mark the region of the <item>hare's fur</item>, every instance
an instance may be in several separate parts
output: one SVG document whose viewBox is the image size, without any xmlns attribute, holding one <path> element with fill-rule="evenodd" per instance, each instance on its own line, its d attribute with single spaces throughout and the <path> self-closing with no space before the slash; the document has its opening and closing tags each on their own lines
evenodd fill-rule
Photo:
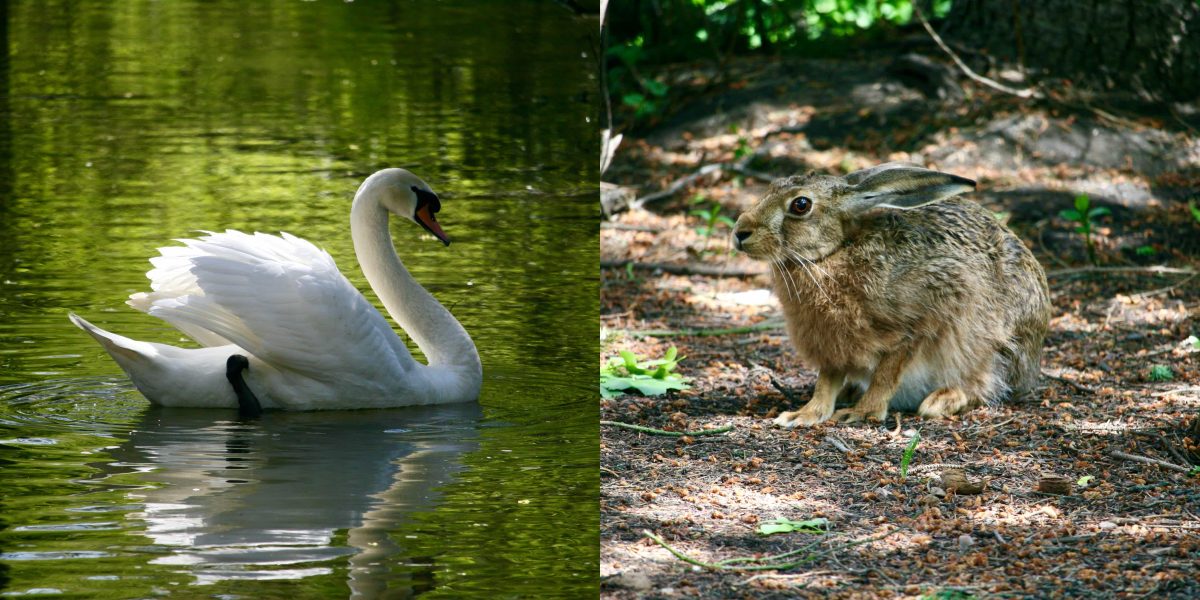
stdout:
<svg viewBox="0 0 1200 600">
<path fill-rule="evenodd" d="M 761 200 L 737 220 L 736 244 L 751 256 L 771 263 L 774 290 L 782 305 L 790 339 L 803 360 L 819 372 L 812 400 L 800 410 L 781 413 L 774 423 L 787 427 L 816 424 L 832 417 L 842 420 L 884 419 L 890 407 L 932 417 L 946 416 L 1032 388 L 1037 383 L 1043 341 L 1049 318 L 1049 296 L 1043 269 L 1019 239 L 980 205 L 954 196 L 974 188 L 973 181 L 908 165 L 888 164 L 841 178 L 814 174 L 776 180 Z M 788 212 L 794 198 L 809 197 L 812 208 L 803 216 Z M 838 396 L 854 397 L 861 389 L 861 398 L 854 407 L 834 412 Z"/>
</svg>

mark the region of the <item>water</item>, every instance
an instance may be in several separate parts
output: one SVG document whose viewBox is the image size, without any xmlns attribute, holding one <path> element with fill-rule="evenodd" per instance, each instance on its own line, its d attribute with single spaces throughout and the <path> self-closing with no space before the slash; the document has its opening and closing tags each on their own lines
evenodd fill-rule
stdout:
<svg viewBox="0 0 1200 600">
<path fill-rule="evenodd" d="M 405 2 L 30 2 L 0 2 L 0 34 L 7 47 L 0 73 L 0 594 L 90 598 L 177 598 L 464 597 L 591 597 L 598 586 L 598 438 L 594 386 L 598 300 L 594 56 L 596 21 L 575 17 L 554 2 L 419 1 Z M 173 329 L 122 304 L 128 294 L 146 289 L 145 271 L 156 248 L 201 230 L 289 231 L 325 247 L 359 289 L 367 289 L 352 252 L 347 221 L 350 197 L 363 176 L 385 166 L 405 166 L 422 176 L 444 199 L 439 219 L 454 243 L 446 249 L 408 222 L 392 225 L 398 251 L 416 278 L 454 312 L 474 338 L 484 362 L 485 380 L 479 405 L 376 411 L 272 413 L 255 422 L 239 421 L 233 411 L 154 409 L 136 392 L 99 346 L 65 319 L 69 309 L 105 328 L 137 339 L 185 344 Z"/>
</svg>

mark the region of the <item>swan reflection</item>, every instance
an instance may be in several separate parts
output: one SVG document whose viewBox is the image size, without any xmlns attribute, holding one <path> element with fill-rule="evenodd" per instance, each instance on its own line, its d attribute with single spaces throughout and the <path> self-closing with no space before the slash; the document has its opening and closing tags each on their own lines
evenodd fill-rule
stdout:
<svg viewBox="0 0 1200 600">
<path fill-rule="evenodd" d="M 347 556 L 352 593 L 371 597 L 384 590 L 404 593 L 408 583 L 395 590 L 397 576 L 389 567 L 404 550 L 389 534 L 414 513 L 432 510 L 440 501 L 438 490 L 462 471 L 461 456 L 478 447 L 478 403 L 385 410 L 302 413 L 272 413 L 254 421 L 222 420 L 210 410 L 151 408 L 123 445 L 111 451 L 117 469 L 141 472 L 148 486 L 127 493 L 144 508 L 129 515 L 146 521 L 145 535 L 171 551 L 153 562 L 186 567 L 202 584 L 231 579 L 290 579 L 330 573 Z M 408 557 L 404 562 L 429 565 L 428 558 Z"/>
</svg>

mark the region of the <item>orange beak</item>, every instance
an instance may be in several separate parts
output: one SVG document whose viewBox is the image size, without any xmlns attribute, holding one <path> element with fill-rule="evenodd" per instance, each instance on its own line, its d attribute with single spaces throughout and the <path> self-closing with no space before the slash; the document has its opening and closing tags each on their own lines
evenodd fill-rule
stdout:
<svg viewBox="0 0 1200 600">
<path fill-rule="evenodd" d="M 438 223 L 430 211 L 428 206 L 423 206 L 415 212 L 415 220 L 424 228 L 447 246 L 450 244 L 450 240 Z"/>
</svg>

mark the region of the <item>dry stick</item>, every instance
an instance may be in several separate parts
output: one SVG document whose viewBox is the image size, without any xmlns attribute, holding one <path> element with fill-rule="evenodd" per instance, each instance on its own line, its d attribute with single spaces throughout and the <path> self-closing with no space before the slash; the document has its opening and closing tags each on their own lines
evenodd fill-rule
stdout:
<svg viewBox="0 0 1200 600">
<path fill-rule="evenodd" d="M 1081 392 L 1091 394 L 1095 394 L 1097 390 L 1088 386 L 1084 385 L 1062 376 L 1053 374 L 1043 369 L 1040 374 L 1047 377 L 1067 384 Z"/>
<path fill-rule="evenodd" d="M 750 565 L 743 566 L 728 564 L 729 561 L 741 559 L 730 559 L 716 563 L 707 563 L 690 557 L 669 545 L 662 538 L 647 530 L 643 530 L 644 536 L 651 539 L 666 549 L 677 558 L 687 563 L 715 571 L 750 571 L 787 570 L 817 560 L 840 550 L 844 550 L 883 539 L 899 531 L 895 530 L 879 535 L 848 543 L 826 551 L 809 555 L 799 560 L 790 562 Z M 786 559 L 806 551 L 817 544 L 812 544 L 801 549 L 781 554 L 753 559 L 755 561 L 780 560 Z"/>
<path fill-rule="evenodd" d="M 716 329 L 657 330 L 627 331 L 628 335 L 635 337 L 711 337 L 740 334 L 782 329 L 783 324 L 770 322 L 740 327 Z"/>
<path fill-rule="evenodd" d="M 728 432 L 734 429 L 733 425 L 718 428 L 695 431 L 687 431 L 683 432 L 669 431 L 620 422 L 602 420 L 599 424 L 622 428 L 649 434 L 672 437 L 679 437 L 686 436 L 695 437 L 720 434 Z"/>
<path fill-rule="evenodd" d="M 1184 473 L 1192 473 L 1192 468 L 1180 466 L 1176 464 L 1161 460 L 1143 456 L 1130 454 L 1119 451 L 1111 451 L 1110 455 L 1114 457 L 1146 464 L 1154 465 Z"/>
<path fill-rule="evenodd" d="M 766 146 L 761 146 L 755 151 L 736 161 L 728 163 L 712 163 L 704 165 L 692 173 L 676 180 L 663 190 L 635 199 L 630 206 L 635 209 L 643 208 L 646 204 L 655 202 L 669 198 L 687 186 L 704 176 L 725 171 L 731 171 L 759 179 L 770 180 L 774 178 L 771 174 L 763 173 L 749 168 L 749 164 L 765 150 Z"/>
<path fill-rule="evenodd" d="M 1158 265 L 1147 267 L 1099 267 L 1093 266 L 1063 269 L 1048 271 L 1046 274 L 1048 278 L 1067 275 L 1089 273 L 1138 273 L 1161 274 L 1184 274 L 1193 275 L 1197 272 L 1190 268 L 1175 268 Z"/>
<path fill-rule="evenodd" d="M 632 265 L 635 270 L 661 271 L 665 273 L 680 275 L 698 275 L 712 277 L 753 277 L 767 274 L 766 270 L 754 269 L 739 270 L 707 265 L 684 265 L 664 263 L 648 263 L 623 260 L 601 260 L 600 268 L 624 268 L 628 265 Z"/>
<path fill-rule="evenodd" d="M 919 3 L 913 2 L 913 8 L 915 13 L 925 29 L 935 42 L 970 79 L 996 90 L 1023 98 L 1029 98 L 1040 99 L 1045 97 L 1042 93 L 1032 88 L 1020 90 L 1006 86 L 996 81 L 976 73 L 960 59 L 958 55 L 945 43 L 928 22 L 919 7 Z"/>
</svg>

